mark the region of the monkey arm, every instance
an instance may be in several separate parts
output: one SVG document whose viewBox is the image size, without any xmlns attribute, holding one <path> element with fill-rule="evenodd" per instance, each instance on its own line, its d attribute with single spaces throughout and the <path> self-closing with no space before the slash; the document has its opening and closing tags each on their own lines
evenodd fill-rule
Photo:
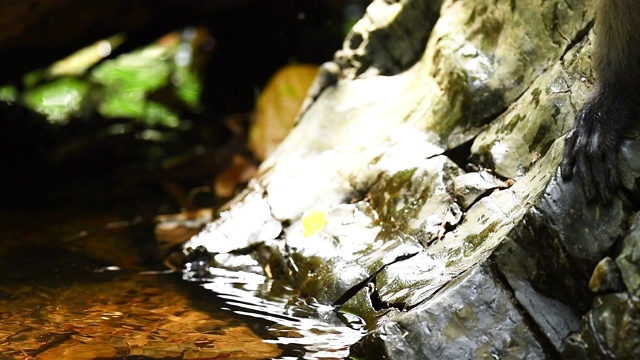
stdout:
<svg viewBox="0 0 640 360">
<path fill-rule="evenodd" d="M 620 179 L 617 159 L 619 145 L 624 137 L 624 131 L 636 122 L 640 107 L 640 0 L 599 0 L 596 18 L 595 31 L 596 38 L 593 59 L 597 80 L 595 88 L 577 115 L 573 126 L 566 138 L 564 157 L 561 170 L 563 178 L 568 181 L 574 174 L 580 177 L 585 195 L 587 199 L 607 203 L 620 185 Z"/>
</svg>

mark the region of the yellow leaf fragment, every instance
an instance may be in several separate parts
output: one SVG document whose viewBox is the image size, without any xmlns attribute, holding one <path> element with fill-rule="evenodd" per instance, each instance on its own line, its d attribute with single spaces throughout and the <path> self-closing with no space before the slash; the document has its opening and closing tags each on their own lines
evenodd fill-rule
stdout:
<svg viewBox="0 0 640 360">
<path fill-rule="evenodd" d="M 316 209 L 310 209 L 304 213 L 301 220 L 303 228 L 303 234 L 305 237 L 309 237 L 325 227 L 327 223 L 327 216 L 326 212 Z"/>
</svg>

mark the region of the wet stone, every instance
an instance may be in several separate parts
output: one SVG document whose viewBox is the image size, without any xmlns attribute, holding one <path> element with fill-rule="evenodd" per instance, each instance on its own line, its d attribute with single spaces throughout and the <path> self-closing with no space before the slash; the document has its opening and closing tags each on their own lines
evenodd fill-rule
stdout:
<svg viewBox="0 0 640 360">
<path fill-rule="evenodd" d="M 581 191 L 581 186 L 579 177 L 569 182 L 563 181 L 559 175 L 552 179 L 547 188 L 544 196 L 536 206 L 535 216 L 540 219 L 539 223 L 544 227 L 549 234 L 555 236 L 576 269 L 583 272 L 589 276 L 594 266 L 602 259 L 617 240 L 624 236 L 627 220 L 631 214 L 631 210 L 620 198 L 614 198 L 610 204 L 604 209 L 587 203 Z"/>
<path fill-rule="evenodd" d="M 339 301 L 350 289 L 361 286 L 363 282 L 390 264 L 410 257 L 423 250 L 423 246 L 443 235 L 447 227 L 454 226 L 460 221 L 462 213 L 449 192 L 453 178 L 461 173 L 460 169 L 444 156 L 422 157 L 413 152 L 415 168 L 402 168 L 402 161 L 389 161 L 405 151 L 399 146 L 375 161 L 374 168 L 381 172 L 365 197 L 366 201 L 326 208 L 326 223 L 309 235 L 309 226 L 304 224 L 313 212 L 317 217 L 322 208 L 307 211 L 300 221 L 294 222 L 286 231 L 285 240 L 293 270 L 295 281 L 305 293 L 315 296 L 323 303 Z M 432 154 L 438 148 L 422 145 L 425 154 Z"/>
<path fill-rule="evenodd" d="M 625 165 L 619 169 L 623 185 L 630 191 L 634 192 L 637 196 L 639 190 L 636 184 L 636 180 L 640 175 L 640 131 L 633 134 L 627 134 L 632 138 L 623 140 L 620 151 L 620 158 L 624 161 L 620 162 Z"/>
<path fill-rule="evenodd" d="M 418 167 L 404 170 L 391 174 L 382 174 L 370 190 L 367 196 L 376 212 L 383 229 L 396 229 L 416 238 L 425 246 L 443 236 L 446 230 L 457 225 L 461 219 L 462 212 L 450 192 L 454 178 L 460 175 L 462 171 L 457 165 L 444 156 L 435 156 L 420 162 Z"/>
<path fill-rule="evenodd" d="M 525 231 L 517 227 L 509 236 L 496 250 L 491 257 L 496 270 L 502 275 L 518 303 L 532 321 L 540 330 L 557 351 L 564 349 L 566 337 L 579 329 L 579 311 L 566 304 L 573 304 L 566 300 L 569 296 L 558 293 L 557 289 L 581 289 L 574 297 L 580 296 L 588 301 L 590 295 L 584 284 L 585 278 L 578 276 L 567 269 L 557 266 L 557 264 L 567 264 L 559 257 L 561 252 L 546 242 L 524 236 Z M 529 219 L 530 215 L 526 214 L 525 221 Z M 559 300 L 564 298 L 565 302 Z"/>
<path fill-rule="evenodd" d="M 629 293 L 637 297 L 640 297 L 640 226 L 638 226 L 638 221 L 640 220 L 640 216 L 636 215 L 630 232 L 623 241 L 623 248 L 620 254 L 616 259 L 616 263 L 620 270 L 620 273 Z"/>
<path fill-rule="evenodd" d="M 429 297 L 451 280 L 451 276 L 444 275 L 446 268 L 446 261 L 442 258 L 436 257 L 425 252 L 421 252 L 417 255 L 386 267 L 376 275 L 377 292 L 379 297 L 382 302 L 390 305 L 403 307 L 408 306 L 412 306 Z"/>
<path fill-rule="evenodd" d="M 473 172 L 460 175 L 453 180 L 454 191 L 454 195 L 457 203 L 465 210 L 469 208 L 474 203 L 482 196 L 487 195 L 492 190 L 499 188 L 507 188 L 506 184 L 493 175 L 485 171 L 478 172 Z"/>
<path fill-rule="evenodd" d="M 263 190 L 254 183 L 225 210 L 221 212 L 220 217 L 214 222 L 208 224 L 203 231 L 189 240 L 184 246 L 186 255 L 199 247 L 203 247 L 207 251 L 214 254 L 232 252 L 230 251 L 245 249 L 261 242 L 275 238 L 281 233 L 282 227 L 279 221 L 275 220 L 271 214 L 271 209 L 267 201 L 263 196 Z"/>
<path fill-rule="evenodd" d="M 432 298 L 405 313 L 396 313 L 392 319 L 368 334 L 351 348 L 351 355 L 358 358 L 371 359 L 464 359 L 489 358 L 512 359 L 546 359 L 544 347 L 529 328 L 516 307 L 512 302 L 510 294 L 496 282 L 490 270 L 483 266 L 478 266 L 465 273 L 449 284 Z"/>
<path fill-rule="evenodd" d="M 359 290 L 344 303 L 340 307 L 340 311 L 344 313 L 356 315 L 368 324 L 375 324 L 378 316 L 386 310 L 379 311 L 375 308 L 380 304 L 373 305 L 372 298 L 375 294 L 375 285 L 373 282 L 369 282 Z"/>
<path fill-rule="evenodd" d="M 435 241 L 416 256 L 391 264 L 380 271 L 376 277 L 378 292 L 382 303 L 398 304 L 404 307 L 413 307 L 427 299 L 442 286 L 475 265 L 484 261 L 521 220 L 544 190 L 553 173 L 549 171 L 549 167 L 556 166 L 560 158 L 559 146 L 553 146 L 545 157 L 539 161 L 529 173 L 514 185 L 507 189 L 496 191 L 481 199 L 465 213 L 463 221 L 454 229 L 445 233 L 443 237 Z"/>
<path fill-rule="evenodd" d="M 563 357 L 567 359 L 583 359 L 587 360 L 614 359 L 636 359 L 640 358 L 640 316 L 640 302 L 625 293 L 618 293 L 599 296 L 594 299 L 593 308 L 584 316 L 580 331 L 570 338 Z"/>
<path fill-rule="evenodd" d="M 416 61 L 422 53 L 432 28 L 437 18 L 442 1 L 427 1 L 404 0 L 392 3 L 384 1 L 373 1 L 369 7 L 364 17 L 353 28 L 345 41 L 343 49 L 337 52 L 335 59 L 344 69 L 345 73 L 352 78 L 367 73 L 391 75 L 406 69 Z M 392 47 L 385 45 L 394 43 Z"/>
<path fill-rule="evenodd" d="M 624 285 L 621 277 L 620 270 L 613 259 L 609 257 L 604 257 L 596 266 L 589 282 L 589 289 L 595 293 L 602 293 L 624 291 Z"/>
<path fill-rule="evenodd" d="M 322 303 L 335 303 L 350 289 L 361 283 L 387 264 L 416 253 L 423 248 L 415 239 L 397 232 L 390 234 L 386 237 L 380 234 L 380 227 L 373 224 L 374 213 L 365 202 L 353 204 L 344 204 L 327 211 L 327 225 L 312 235 L 305 236 L 302 222 L 297 222 L 288 227 L 285 239 L 295 280 L 304 293 L 313 295 Z"/>
<path fill-rule="evenodd" d="M 264 273 L 286 283 L 324 304 L 340 305 L 342 311 L 364 317 L 371 332 L 352 348 L 352 356 L 376 359 L 456 359 L 479 358 L 522 359 L 582 359 L 595 346 L 628 359 L 636 358 L 635 342 L 622 340 L 637 334 L 637 303 L 626 293 L 596 297 L 586 286 L 595 266 L 605 256 L 615 257 L 619 248 L 624 250 L 616 260 L 624 284 L 634 293 L 638 288 L 637 241 L 630 235 L 621 246 L 633 207 L 617 198 L 606 209 L 585 203 L 579 178 L 567 183 L 558 176 L 565 134 L 573 121 L 578 104 L 588 95 L 593 74 L 589 65 L 593 2 L 580 0 L 511 2 L 489 0 L 447 1 L 417 64 L 393 76 L 375 76 L 411 66 L 403 61 L 387 66 L 385 49 L 369 49 L 380 33 L 393 39 L 393 22 L 419 1 L 394 2 L 375 1 L 370 13 L 350 37 L 336 60 L 341 72 L 316 98 L 278 149 L 262 165 L 252 189 L 232 202 L 231 209 L 209 227 L 210 251 L 216 254 L 244 252 L 264 267 Z M 474 167 L 491 172 L 466 173 L 446 156 L 463 147 Z M 610 259 L 604 262 L 596 288 L 602 291 L 617 290 Z M 635 187 L 635 174 L 623 178 L 628 189 Z M 271 221 L 283 226 L 279 232 L 268 230 Z M 243 229 L 224 228 L 227 222 Z M 599 305 L 589 312 L 594 298 Z M 495 178 L 510 180 L 507 186 Z M 229 221 L 237 213 L 239 222 Z"/>
<path fill-rule="evenodd" d="M 263 272 L 262 266 L 250 255 L 224 253 L 213 255 L 212 266 L 222 268 L 227 270 L 236 271 L 241 271 L 259 274 L 262 274 Z"/>
</svg>

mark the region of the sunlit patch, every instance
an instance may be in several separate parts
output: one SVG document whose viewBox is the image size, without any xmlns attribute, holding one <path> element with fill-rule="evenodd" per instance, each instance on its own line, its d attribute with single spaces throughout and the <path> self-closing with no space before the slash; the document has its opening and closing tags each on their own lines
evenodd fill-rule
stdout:
<svg viewBox="0 0 640 360">
<path fill-rule="evenodd" d="M 111 54 L 112 50 L 116 48 L 124 42 L 126 38 L 123 34 L 118 34 L 107 39 L 101 40 L 87 47 L 82 49 L 67 57 L 53 64 L 44 74 L 46 78 L 50 78 L 60 76 L 76 75 L 81 75 L 87 71 L 92 66 Z"/>
<path fill-rule="evenodd" d="M 199 37 L 205 36 L 200 28 L 190 28 L 180 32 L 167 34 L 152 44 L 111 59 L 112 51 L 125 41 L 125 36 L 120 34 L 98 41 L 47 67 L 25 75 L 23 81 L 26 91 L 20 95 L 14 87 L 5 86 L 0 89 L 0 101 L 9 102 L 21 101 L 27 106 L 46 117 L 52 123 L 63 125 L 74 118 L 91 116 L 95 112 L 106 118 L 134 119 L 149 126 L 161 126 L 175 128 L 180 126 L 179 111 L 184 108 L 195 108 L 199 105 L 202 88 L 202 83 L 194 63 L 197 59 L 194 53 Z"/>
<path fill-rule="evenodd" d="M 509 151 L 508 147 L 502 142 L 498 141 L 497 141 L 491 149 L 491 153 L 496 160 L 497 161 L 499 161 L 505 157 L 505 156 Z"/>
<path fill-rule="evenodd" d="M 0 101 L 2 102 L 11 103 L 15 102 L 18 96 L 18 92 L 16 87 L 14 86 L 6 85 L 8 86 L 1 86 L 0 89 Z"/>
<path fill-rule="evenodd" d="M 78 115 L 81 109 L 86 94 L 89 88 L 88 84 L 78 79 L 65 77 L 38 87 L 29 91 L 24 94 L 24 102 L 36 111 L 44 115 L 51 123 L 64 124 L 68 121 L 71 116 Z"/>
<path fill-rule="evenodd" d="M 121 271 L 122 269 L 121 267 L 117 266 L 107 266 L 99 268 L 98 268 L 94 270 L 94 272 L 99 273 L 113 271 Z"/>
</svg>

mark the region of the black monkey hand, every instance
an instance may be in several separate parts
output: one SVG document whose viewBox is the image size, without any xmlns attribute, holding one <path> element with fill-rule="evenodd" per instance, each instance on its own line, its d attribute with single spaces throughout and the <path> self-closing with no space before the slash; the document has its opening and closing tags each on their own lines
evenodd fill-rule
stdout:
<svg viewBox="0 0 640 360">
<path fill-rule="evenodd" d="M 588 201 L 594 201 L 603 204 L 608 203 L 620 185 L 620 177 L 618 165 L 618 152 L 620 143 L 624 136 L 624 130 L 633 119 L 635 115 L 631 101 L 625 96 L 607 96 L 597 91 L 577 114 L 573 127 L 568 134 L 565 141 L 564 157 L 561 167 L 563 179 L 570 180 L 575 174 L 580 178 L 583 191 Z"/>
</svg>

